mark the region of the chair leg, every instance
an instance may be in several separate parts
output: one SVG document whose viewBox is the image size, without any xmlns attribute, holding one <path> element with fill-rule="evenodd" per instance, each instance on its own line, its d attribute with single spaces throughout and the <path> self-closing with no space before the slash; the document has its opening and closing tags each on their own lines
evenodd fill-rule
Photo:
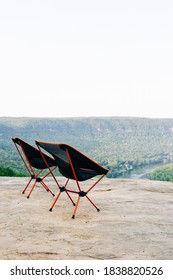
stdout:
<svg viewBox="0 0 173 280">
<path fill-rule="evenodd" d="M 87 195 L 84 191 L 80 191 L 82 192 L 79 192 L 79 194 L 76 204 L 73 215 L 72 214 L 72 219 L 75 219 L 75 217 L 77 210 L 80 200 L 81 197 L 86 197 L 91 204 L 95 207 L 98 212 L 101 210 L 94 204 L 94 203 Z"/>
<path fill-rule="evenodd" d="M 72 217 L 72 219 L 75 219 L 76 212 L 79 204 L 80 198 L 80 196 L 78 196 L 78 200 L 77 200 L 76 204 Z"/>
<path fill-rule="evenodd" d="M 74 207 L 76 205 L 72 198 L 69 194 L 67 190 L 66 192 Z"/>
<path fill-rule="evenodd" d="M 26 197 L 29 198 L 36 184 L 36 181 L 35 181 L 30 191 L 28 196 Z"/>
<path fill-rule="evenodd" d="M 55 195 L 46 184 L 42 181 L 41 182 L 42 186 L 49 192 L 53 195 L 51 196 L 55 196 Z"/>
<path fill-rule="evenodd" d="M 49 210 L 49 211 L 53 211 L 52 210 L 56 203 L 61 193 L 61 192 L 60 190 L 52 205 L 50 209 Z"/>
<path fill-rule="evenodd" d="M 42 181 L 40 182 L 42 186 L 43 186 L 46 191 L 49 191 L 49 189 L 46 184 Z"/>
<path fill-rule="evenodd" d="M 86 195 L 86 197 L 90 202 L 96 209 L 99 213 L 100 210 L 89 197 Z"/>
<path fill-rule="evenodd" d="M 26 186 L 22 192 L 23 195 L 25 192 L 32 180 L 32 178 L 30 178 L 30 179 Z"/>
</svg>

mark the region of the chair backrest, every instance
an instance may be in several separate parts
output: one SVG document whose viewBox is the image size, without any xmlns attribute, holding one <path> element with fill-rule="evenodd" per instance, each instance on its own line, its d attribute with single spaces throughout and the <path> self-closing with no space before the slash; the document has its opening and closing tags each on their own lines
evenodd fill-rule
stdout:
<svg viewBox="0 0 173 280">
<path fill-rule="evenodd" d="M 72 167 L 74 168 L 78 181 L 84 181 L 98 175 L 108 174 L 108 169 L 105 168 L 100 165 L 76 149 L 69 145 L 65 144 L 61 144 L 44 142 L 36 141 L 37 146 L 42 148 L 52 155 L 56 162 L 58 167 L 61 174 L 66 177 L 71 179 L 75 179 Z"/>
<path fill-rule="evenodd" d="M 44 169 L 48 168 L 41 155 L 39 150 L 21 139 L 16 137 L 17 138 L 11 138 L 15 145 L 19 145 L 22 150 L 25 157 L 28 161 L 31 166 L 37 169 Z M 44 156 L 49 167 L 56 166 L 56 163 L 54 159 L 45 154 L 44 155 Z"/>
</svg>

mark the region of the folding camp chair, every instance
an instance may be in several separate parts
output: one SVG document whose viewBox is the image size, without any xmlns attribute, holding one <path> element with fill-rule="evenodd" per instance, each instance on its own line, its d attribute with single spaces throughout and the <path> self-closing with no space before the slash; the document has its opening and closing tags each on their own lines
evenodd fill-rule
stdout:
<svg viewBox="0 0 173 280">
<path fill-rule="evenodd" d="M 34 180 L 34 184 L 33 184 L 27 197 L 28 198 L 29 198 L 37 182 L 41 183 L 41 184 L 44 188 L 46 190 L 52 194 L 54 196 L 55 196 L 53 192 L 50 189 L 45 183 L 44 180 L 51 172 L 57 168 L 57 165 L 54 159 L 44 154 L 47 163 L 46 165 L 38 149 L 32 146 L 19 138 L 12 138 L 12 140 L 25 166 L 31 177 L 27 184 L 22 193 L 24 194 L 27 189 L 29 186 L 32 180 Z M 48 169 L 48 173 L 47 173 L 41 178 L 40 176 L 42 172 L 44 169 Z M 34 169 L 38 169 L 37 171 Z M 49 168 L 47 166 L 48 164 Z"/>
<path fill-rule="evenodd" d="M 63 176 L 67 178 L 65 185 L 61 188 L 58 182 L 52 171 L 49 169 L 54 179 L 60 190 L 50 209 L 51 212 L 55 205 L 62 191 L 66 191 L 68 195 L 68 193 L 73 193 L 78 194 L 78 197 L 72 217 L 74 220 L 76 213 L 81 198 L 86 197 L 91 204 L 99 211 L 100 210 L 89 197 L 88 194 L 104 176 L 108 173 L 108 169 L 103 167 L 85 155 L 74 148 L 66 144 L 60 144 L 44 142 L 36 141 L 36 144 L 41 153 L 46 165 L 49 168 L 46 158 L 42 152 L 42 148 L 52 155 L 56 162 L 60 172 Z M 87 180 L 96 176 L 101 175 L 96 181 L 87 191 L 82 190 L 79 182 Z M 77 191 L 68 189 L 66 188 L 68 183 L 70 179 L 75 180 L 77 185 Z"/>
</svg>

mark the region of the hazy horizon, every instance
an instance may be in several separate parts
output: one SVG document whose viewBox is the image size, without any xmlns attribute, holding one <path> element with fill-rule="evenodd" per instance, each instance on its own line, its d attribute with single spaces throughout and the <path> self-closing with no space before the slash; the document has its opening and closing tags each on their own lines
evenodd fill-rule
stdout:
<svg viewBox="0 0 173 280">
<path fill-rule="evenodd" d="M 130 117 L 165 118 L 173 118 L 172 100 L 173 90 L 173 84 L 172 80 L 173 74 L 173 38 L 172 34 L 173 26 L 173 2 L 169 0 L 161 1 L 152 0 L 140 1 L 134 0 L 130 1 L 126 0 L 121 1 L 107 0 L 69 1 L 52 0 L 18 1 L 9 0 L 0 2 L 0 21 L 1 25 L 0 34 L 0 57 L 1 61 L 0 68 L 1 81 L 0 86 L 1 97 L 0 110 L 0 116 L 57 117 L 124 116 Z"/>
</svg>

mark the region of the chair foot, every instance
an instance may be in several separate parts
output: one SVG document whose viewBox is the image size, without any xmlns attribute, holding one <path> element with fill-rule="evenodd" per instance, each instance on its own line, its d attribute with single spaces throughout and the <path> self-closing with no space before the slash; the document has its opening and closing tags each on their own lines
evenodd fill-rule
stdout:
<svg viewBox="0 0 173 280">
<path fill-rule="evenodd" d="M 28 200 L 30 196 L 28 194 L 27 198 Z"/>
<path fill-rule="evenodd" d="M 73 206 L 76 206 L 75 202 L 74 204 L 73 202 Z"/>
<path fill-rule="evenodd" d="M 72 219 L 75 219 L 75 215 L 74 216 L 73 214 Z"/>
<path fill-rule="evenodd" d="M 97 211 L 100 212 L 100 209 L 97 208 Z"/>
<path fill-rule="evenodd" d="M 26 192 L 24 191 L 21 193 L 24 194 Z"/>
<path fill-rule="evenodd" d="M 52 196 L 55 196 L 55 194 L 52 194 Z"/>
<path fill-rule="evenodd" d="M 50 208 L 49 211 L 52 212 L 52 208 Z"/>
</svg>

